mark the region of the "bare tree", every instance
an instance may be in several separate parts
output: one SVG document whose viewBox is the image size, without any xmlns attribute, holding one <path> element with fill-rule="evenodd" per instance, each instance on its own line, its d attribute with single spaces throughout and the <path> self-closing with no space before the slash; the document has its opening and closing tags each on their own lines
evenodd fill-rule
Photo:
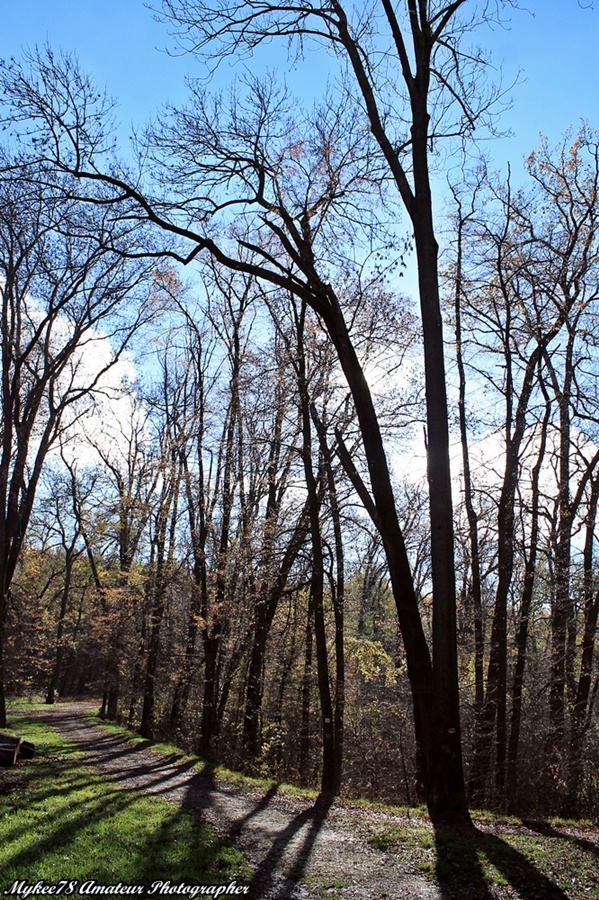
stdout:
<svg viewBox="0 0 599 900">
<path fill-rule="evenodd" d="M 160 633 L 168 599 L 169 587 L 176 575 L 175 549 L 177 542 L 178 515 L 183 468 L 178 439 L 178 424 L 183 414 L 182 399 L 184 388 L 176 383 L 171 374 L 168 350 L 163 359 L 160 393 L 152 399 L 155 423 L 158 428 L 160 457 L 156 480 L 160 484 L 150 516 L 151 530 L 151 553 L 146 579 L 146 595 L 149 607 L 149 622 L 140 732 L 144 737 L 153 738 L 155 723 L 155 687 L 160 645 Z"/>
<path fill-rule="evenodd" d="M 2 659 L 3 630 L 10 601 L 10 588 L 24 540 L 44 462 L 52 445 L 92 407 L 94 391 L 102 388 L 107 373 L 114 365 L 144 316 L 142 303 L 137 310 L 122 305 L 127 297 L 139 299 L 147 269 L 124 259 L 120 254 L 106 250 L 106 243 L 123 244 L 127 229 L 117 227 L 107 209 L 62 201 L 68 177 L 53 175 L 24 158 L 1 154 L 2 184 L 0 191 L 0 289 L 2 336 L 0 490 L 0 724 L 5 724 Z"/>
<path fill-rule="evenodd" d="M 597 414 L 595 392 L 587 370 L 594 356 L 597 246 L 597 144 L 594 135 L 584 128 L 571 146 L 570 134 L 554 153 L 545 144 L 526 163 L 531 186 L 517 191 L 482 172 L 478 174 L 478 201 L 460 221 L 456 279 L 458 339 L 458 361 L 463 405 L 466 368 L 473 383 L 486 386 L 489 397 L 501 397 L 500 408 L 491 400 L 488 426 L 501 430 L 505 444 L 505 465 L 498 489 L 492 489 L 497 497 L 495 594 L 484 701 L 480 704 L 480 665 L 477 673 L 478 730 L 470 776 L 473 795 L 482 801 L 493 771 L 497 802 L 505 802 L 506 765 L 515 767 L 518 751 L 526 645 L 544 507 L 550 510 L 549 558 L 554 584 L 551 619 L 552 643 L 545 777 L 562 766 L 566 728 L 566 691 L 574 682 L 574 600 L 571 583 L 573 535 L 585 518 L 591 483 L 599 460 L 595 448 Z M 513 681 L 512 732 L 508 747 L 508 673 L 509 603 L 518 583 L 521 564 L 524 571 L 517 629 L 517 656 Z M 479 547 L 468 465 L 464 465 L 473 560 Z M 550 470 L 556 487 L 556 496 L 541 503 L 541 469 Z M 464 409 L 461 410 L 462 442 L 467 451 Z M 513 771 L 508 779 L 513 802 L 517 774 Z M 502 408 L 503 422 L 498 426 L 495 414 Z M 532 473 L 528 485 L 522 471 L 529 468 Z"/>
<path fill-rule="evenodd" d="M 74 591 L 77 560 L 85 553 L 85 546 L 82 541 L 81 522 L 78 512 L 79 501 L 76 468 L 71 462 L 63 459 L 67 471 L 62 478 L 55 472 L 52 481 L 51 489 L 42 507 L 43 515 L 50 520 L 49 527 L 59 536 L 60 548 L 64 558 L 64 572 L 60 595 L 60 604 L 56 629 L 55 654 L 46 695 L 46 704 L 54 704 L 59 683 L 62 674 L 66 643 L 65 638 L 68 611 Z"/>
<path fill-rule="evenodd" d="M 362 111 L 413 228 L 416 251 L 423 333 L 427 426 L 427 451 L 431 531 L 431 570 L 433 586 L 433 677 L 435 704 L 433 729 L 441 734 L 450 752 L 425 765 L 439 768 L 433 793 L 446 794 L 439 806 L 455 804 L 457 817 L 464 816 L 465 804 L 461 764 L 455 612 L 455 581 L 447 399 L 437 260 L 438 246 L 435 234 L 429 163 L 431 146 L 443 137 L 465 138 L 487 116 L 498 92 L 481 89 L 484 59 L 479 51 L 465 50 L 465 37 L 474 27 L 476 16 L 465 18 L 466 0 L 425 3 L 409 0 L 404 11 L 388 0 L 384 0 L 358 12 L 337 0 L 322 3 L 309 1 L 291 5 L 245 0 L 214 4 L 199 0 L 162 0 L 162 16 L 173 28 L 182 45 L 215 61 L 227 54 L 251 53 L 263 43 L 279 36 L 295 42 L 299 55 L 308 40 L 332 48 L 354 80 L 346 99 L 352 103 L 357 90 Z M 493 15 L 488 5 L 482 16 Z M 428 795 L 431 809 L 436 804 Z"/>
</svg>

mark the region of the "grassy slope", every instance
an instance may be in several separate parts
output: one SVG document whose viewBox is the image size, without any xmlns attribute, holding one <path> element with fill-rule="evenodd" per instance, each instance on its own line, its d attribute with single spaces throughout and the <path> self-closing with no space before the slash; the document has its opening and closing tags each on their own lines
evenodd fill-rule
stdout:
<svg viewBox="0 0 599 900">
<path fill-rule="evenodd" d="M 81 763 L 79 754 L 52 730 L 42 723 L 20 717 L 13 727 L 23 737 L 34 742 L 40 754 L 31 762 L 9 770 L 0 770 L 0 896 L 18 879 L 34 882 L 41 878 L 54 882 L 64 879 L 82 881 L 93 879 L 100 883 L 151 884 L 159 879 L 195 884 L 250 880 L 250 873 L 240 854 L 221 842 L 213 830 L 189 813 L 160 799 L 122 788 L 103 779 Z"/>
</svg>

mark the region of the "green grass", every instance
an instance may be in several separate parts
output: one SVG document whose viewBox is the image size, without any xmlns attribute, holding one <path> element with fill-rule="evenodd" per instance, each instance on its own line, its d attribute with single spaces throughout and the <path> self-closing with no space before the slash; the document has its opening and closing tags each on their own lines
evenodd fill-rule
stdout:
<svg viewBox="0 0 599 900">
<path fill-rule="evenodd" d="M 166 801 L 123 788 L 102 778 L 81 762 L 80 754 L 45 724 L 20 716 L 12 729 L 35 743 L 39 756 L 10 770 L 0 770 L 0 895 L 16 880 L 34 882 L 43 879 L 54 882 L 64 879 L 81 882 L 92 878 L 101 884 L 119 883 L 151 885 L 154 881 L 169 880 L 173 883 L 210 884 L 249 881 L 251 874 L 241 855 L 219 839 L 215 832 L 197 817 Z"/>
<path fill-rule="evenodd" d="M 579 822 L 576 834 L 559 831 L 551 824 L 537 823 L 537 830 L 524 828 L 521 821 L 511 818 L 509 828 L 500 825 L 493 831 L 450 829 L 433 831 L 432 827 L 415 827 L 409 823 L 376 829 L 369 840 L 371 846 L 383 852 L 400 853 L 405 860 L 410 860 L 414 868 L 438 883 L 449 896 L 467 897 L 471 900 L 479 898 L 521 898 L 535 900 L 599 898 L 599 847 L 596 830 L 585 833 L 585 825 Z M 488 815 L 481 818 L 488 824 Z"/>
</svg>

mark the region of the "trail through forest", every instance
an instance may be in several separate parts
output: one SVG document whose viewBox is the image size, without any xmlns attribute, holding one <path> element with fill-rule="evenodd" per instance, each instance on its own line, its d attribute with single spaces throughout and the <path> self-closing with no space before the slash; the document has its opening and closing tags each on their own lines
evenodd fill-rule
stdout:
<svg viewBox="0 0 599 900">
<path fill-rule="evenodd" d="M 352 900 L 380 900 L 435 900 L 446 896 L 430 881 L 414 871 L 413 863 L 396 852 L 386 853 L 369 846 L 368 839 L 376 827 L 405 821 L 388 814 L 333 804 L 328 806 L 278 795 L 276 788 L 260 794 L 217 783 L 211 770 L 194 770 L 191 763 L 172 756 L 165 756 L 108 733 L 85 720 L 82 715 L 89 704 L 61 704 L 31 713 L 48 723 L 85 754 L 85 762 L 107 777 L 126 787 L 157 795 L 198 814 L 244 855 L 255 873 L 253 897 L 268 900 L 308 900 L 327 896 Z M 176 882 L 177 872 L 164 874 Z"/>
<path fill-rule="evenodd" d="M 83 716 L 91 703 L 59 704 L 27 712 L 48 724 L 83 753 L 85 763 L 121 786 L 158 796 L 200 816 L 245 857 L 253 872 L 251 895 L 255 900 L 430 900 L 577 900 L 599 896 L 596 861 L 599 851 L 599 834 L 595 826 L 554 826 L 540 822 L 480 823 L 476 831 L 466 835 L 455 829 L 433 833 L 428 820 L 415 815 L 396 815 L 370 807 L 359 807 L 343 802 L 330 804 L 282 795 L 275 786 L 261 793 L 227 784 L 208 764 L 202 769 L 178 753 L 163 754 L 94 725 Z M 522 839 L 542 841 L 545 863 L 541 872 L 521 845 Z M 163 877 L 177 885 L 177 871 L 165 872 Z M 572 873 L 566 856 L 575 851 Z"/>
</svg>

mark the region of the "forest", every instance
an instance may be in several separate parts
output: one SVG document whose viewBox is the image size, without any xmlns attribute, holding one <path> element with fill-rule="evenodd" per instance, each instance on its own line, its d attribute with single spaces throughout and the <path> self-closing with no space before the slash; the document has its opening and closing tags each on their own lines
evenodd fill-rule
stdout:
<svg viewBox="0 0 599 900">
<path fill-rule="evenodd" d="M 123 151 L 113 125 L 114 106 L 69 54 L 45 47 L 0 64 L 2 139 L 0 147 L 0 295 L 2 303 L 0 497 L 0 727 L 13 697 L 101 697 L 101 715 L 238 769 L 346 795 L 427 807 L 434 822 L 469 823 L 469 809 L 591 817 L 599 815 L 597 510 L 599 499 L 599 400 L 594 355 L 599 346 L 599 137 L 586 122 L 567 132 L 556 148 L 541 138 L 521 176 L 495 172 L 473 148 L 474 131 L 498 129 L 505 91 L 476 42 L 481 27 L 506 15 L 515 4 L 451 0 L 382 0 L 362 12 L 339 0 L 302 0 L 290 5 L 257 0 L 163 0 L 156 12 L 180 46 L 211 68 L 281 42 L 298 61 L 314 47 L 330 58 L 335 78 L 309 103 L 297 97 L 280 76 L 242 72 L 226 92 L 211 91 L 209 79 L 190 80 L 187 106 L 167 108 Z M 436 199 L 442 179 L 449 197 L 443 217 Z"/>
</svg>

